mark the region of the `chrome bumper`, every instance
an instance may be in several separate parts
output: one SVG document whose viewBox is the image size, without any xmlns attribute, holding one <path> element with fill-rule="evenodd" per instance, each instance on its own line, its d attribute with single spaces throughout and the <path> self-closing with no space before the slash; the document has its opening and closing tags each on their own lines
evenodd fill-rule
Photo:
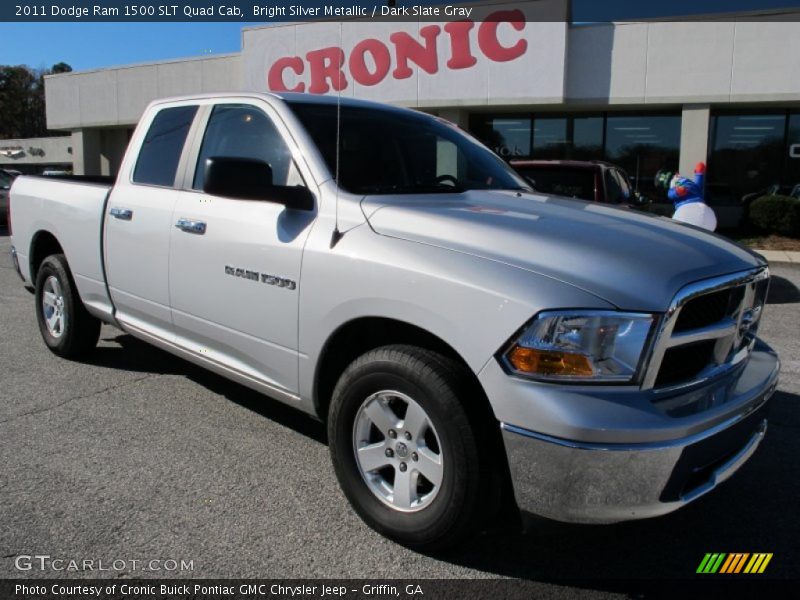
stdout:
<svg viewBox="0 0 800 600">
<path fill-rule="evenodd" d="M 739 413 L 703 431 L 672 440 L 630 443 L 582 442 L 554 437 L 502 422 L 502 433 L 511 472 L 516 501 L 522 511 L 560 521 L 579 523 L 608 523 L 659 516 L 673 511 L 702 496 L 730 477 L 751 457 L 766 434 L 768 403 L 777 385 L 777 368 L 771 377 L 763 382 L 760 392 L 746 404 Z"/>
</svg>

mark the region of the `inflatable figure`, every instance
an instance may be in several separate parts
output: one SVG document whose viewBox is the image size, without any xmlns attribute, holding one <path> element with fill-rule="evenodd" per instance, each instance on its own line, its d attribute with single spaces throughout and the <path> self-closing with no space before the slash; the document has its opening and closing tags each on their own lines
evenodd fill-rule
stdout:
<svg viewBox="0 0 800 600">
<path fill-rule="evenodd" d="M 712 231 L 716 230 L 717 222 L 714 211 L 704 201 L 704 184 L 706 165 L 701 161 L 695 168 L 695 177 L 693 181 L 676 173 L 672 178 L 669 185 L 668 197 L 674 204 L 675 210 L 672 219 L 687 223 Z"/>
</svg>

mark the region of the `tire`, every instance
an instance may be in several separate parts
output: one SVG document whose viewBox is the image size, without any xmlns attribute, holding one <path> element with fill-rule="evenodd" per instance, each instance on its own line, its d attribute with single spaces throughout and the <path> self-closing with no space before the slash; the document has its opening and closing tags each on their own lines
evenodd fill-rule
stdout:
<svg viewBox="0 0 800 600">
<path fill-rule="evenodd" d="M 101 324 L 99 320 L 88 313 L 79 296 L 64 255 L 56 254 L 47 257 L 42 263 L 38 271 L 35 288 L 35 300 L 37 320 L 41 334 L 47 347 L 54 353 L 65 358 L 76 358 L 86 354 L 95 348 L 99 337 Z"/>
<path fill-rule="evenodd" d="M 354 509 L 368 525 L 386 537 L 418 550 L 434 551 L 449 548 L 477 531 L 484 517 L 492 513 L 493 495 L 487 488 L 491 485 L 491 451 L 480 454 L 481 428 L 469 414 L 469 403 L 478 399 L 464 386 L 468 379 L 459 365 L 439 354 L 413 346 L 393 345 L 375 349 L 359 357 L 344 371 L 334 390 L 329 411 L 328 434 L 333 465 L 341 487 Z"/>
</svg>

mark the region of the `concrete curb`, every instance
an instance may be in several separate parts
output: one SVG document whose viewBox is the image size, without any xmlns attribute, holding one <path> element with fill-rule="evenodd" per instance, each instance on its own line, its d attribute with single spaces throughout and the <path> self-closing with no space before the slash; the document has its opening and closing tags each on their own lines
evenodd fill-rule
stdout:
<svg viewBox="0 0 800 600">
<path fill-rule="evenodd" d="M 800 252 L 796 251 L 767 250 L 755 248 L 752 248 L 752 250 L 762 255 L 771 263 L 776 262 L 800 264 Z"/>
</svg>

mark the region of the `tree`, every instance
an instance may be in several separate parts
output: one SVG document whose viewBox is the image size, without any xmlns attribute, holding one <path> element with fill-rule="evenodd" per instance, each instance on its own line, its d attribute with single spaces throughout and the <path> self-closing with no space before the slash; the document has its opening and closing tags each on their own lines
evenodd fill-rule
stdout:
<svg viewBox="0 0 800 600">
<path fill-rule="evenodd" d="M 72 67 L 66 63 L 62 62 L 54 64 L 50 71 L 53 74 L 64 73 L 72 71 Z"/>
<path fill-rule="evenodd" d="M 33 70 L 25 66 L 0 66 L 0 139 L 36 137 L 47 135 L 44 88 L 44 76 L 51 73 L 64 73 L 72 70 L 68 64 L 60 62 L 49 69 Z"/>
</svg>

